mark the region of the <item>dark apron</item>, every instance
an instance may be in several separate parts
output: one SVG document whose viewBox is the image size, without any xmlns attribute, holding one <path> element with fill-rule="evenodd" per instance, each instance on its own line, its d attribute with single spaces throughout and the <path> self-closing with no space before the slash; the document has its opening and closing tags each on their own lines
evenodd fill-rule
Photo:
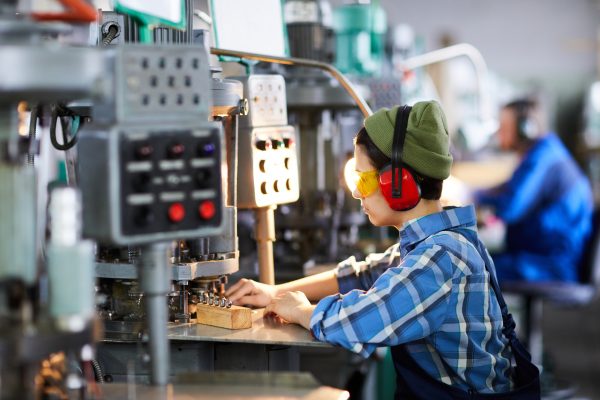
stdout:
<svg viewBox="0 0 600 400">
<path fill-rule="evenodd" d="M 484 260 L 486 268 L 490 276 L 490 282 L 495 293 L 502 312 L 503 324 L 502 334 L 507 338 L 514 357 L 513 372 L 514 390 L 503 393 L 481 394 L 471 390 L 466 391 L 446 384 L 432 377 L 418 365 L 408 353 L 405 345 L 393 346 L 391 350 L 396 370 L 397 384 L 395 399 L 450 400 L 498 399 L 513 400 L 526 400 L 541 399 L 540 391 L 539 370 L 531 361 L 530 354 L 518 340 L 514 331 L 516 326 L 503 298 L 495 275 L 491 269 L 492 262 L 479 240 L 476 245 L 477 250 Z"/>
</svg>

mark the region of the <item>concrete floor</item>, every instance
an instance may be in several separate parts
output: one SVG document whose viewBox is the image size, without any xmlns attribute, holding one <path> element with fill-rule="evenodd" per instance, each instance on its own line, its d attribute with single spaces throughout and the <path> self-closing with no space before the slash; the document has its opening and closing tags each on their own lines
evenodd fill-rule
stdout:
<svg viewBox="0 0 600 400">
<path fill-rule="evenodd" d="M 585 307 L 570 309 L 562 309 L 550 304 L 544 304 L 543 323 L 544 346 L 546 355 L 554 366 L 556 376 L 574 383 L 578 388 L 576 395 L 577 399 L 600 399 L 600 298 L 597 298 L 593 303 Z"/>
</svg>

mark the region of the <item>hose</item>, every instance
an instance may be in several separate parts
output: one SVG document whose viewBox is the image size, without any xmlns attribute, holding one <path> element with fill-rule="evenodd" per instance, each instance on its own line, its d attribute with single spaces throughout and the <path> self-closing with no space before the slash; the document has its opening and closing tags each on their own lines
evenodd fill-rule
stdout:
<svg viewBox="0 0 600 400">
<path fill-rule="evenodd" d="M 117 26 L 113 24 L 108 28 L 108 32 L 102 41 L 102 45 L 105 46 L 109 45 L 115 38 L 118 34 L 119 30 Z"/>
<path fill-rule="evenodd" d="M 98 361 L 94 359 L 92 359 L 91 362 L 96 377 L 96 381 L 102 384 L 103 382 L 104 384 L 104 376 L 100 365 Z"/>
</svg>

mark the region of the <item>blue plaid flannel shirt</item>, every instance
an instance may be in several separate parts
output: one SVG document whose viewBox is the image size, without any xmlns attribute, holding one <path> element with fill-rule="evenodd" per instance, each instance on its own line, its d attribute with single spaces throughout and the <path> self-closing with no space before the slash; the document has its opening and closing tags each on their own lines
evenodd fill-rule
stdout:
<svg viewBox="0 0 600 400">
<path fill-rule="evenodd" d="M 511 351 L 503 334 L 501 312 L 482 258 L 472 244 L 477 242 L 476 219 L 473 206 L 448 209 L 407 222 L 400 230 L 400 242 L 380 254 L 371 254 L 362 262 L 358 262 L 352 257 L 340 263 L 336 270 L 341 294 L 326 297 L 319 302 L 311 317 L 311 329 L 316 339 L 341 346 L 366 357 L 378 347 L 406 344 L 409 353 L 423 370 L 440 381 L 466 390 L 471 389 L 483 393 L 511 391 L 510 366 Z"/>
</svg>

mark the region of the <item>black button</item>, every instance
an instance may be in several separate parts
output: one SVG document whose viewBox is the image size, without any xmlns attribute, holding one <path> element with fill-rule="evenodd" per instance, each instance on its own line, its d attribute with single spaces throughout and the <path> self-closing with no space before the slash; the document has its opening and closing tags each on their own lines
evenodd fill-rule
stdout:
<svg viewBox="0 0 600 400">
<path fill-rule="evenodd" d="M 146 192 L 150 189 L 151 178 L 150 174 L 146 173 L 137 173 L 139 174 L 135 174 L 132 178 L 132 186 L 135 192 Z"/>
<path fill-rule="evenodd" d="M 199 187 L 206 187 L 211 185 L 212 181 L 212 171 L 209 169 L 200 169 L 202 170 L 198 170 L 195 174 L 196 183 L 197 183 Z"/>
<path fill-rule="evenodd" d="M 133 219 L 135 224 L 141 226 L 148 226 L 154 222 L 154 214 L 149 206 L 140 206 L 135 209 L 134 213 L 134 217 Z"/>
<path fill-rule="evenodd" d="M 203 157 L 206 156 L 212 156 L 214 153 L 216 148 L 214 144 L 211 142 L 206 142 L 204 143 L 200 143 L 198 146 L 198 155 Z"/>
<path fill-rule="evenodd" d="M 276 139 L 272 139 L 271 141 L 273 150 L 274 149 L 278 149 L 281 146 L 282 142 Z"/>
<path fill-rule="evenodd" d="M 263 140 L 257 140 L 255 144 L 256 148 L 260 149 L 258 150 L 263 150 L 263 151 L 271 148 L 271 141 Z"/>
<path fill-rule="evenodd" d="M 151 158 L 152 155 L 154 151 L 153 147 L 149 144 L 144 144 L 137 146 L 135 149 L 135 158 L 139 160 L 145 160 Z"/>
<path fill-rule="evenodd" d="M 173 143 L 168 147 L 167 154 L 169 158 L 173 158 L 173 159 L 182 157 L 185 151 L 185 147 L 183 144 L 179 143 Z"/>
</svg>

